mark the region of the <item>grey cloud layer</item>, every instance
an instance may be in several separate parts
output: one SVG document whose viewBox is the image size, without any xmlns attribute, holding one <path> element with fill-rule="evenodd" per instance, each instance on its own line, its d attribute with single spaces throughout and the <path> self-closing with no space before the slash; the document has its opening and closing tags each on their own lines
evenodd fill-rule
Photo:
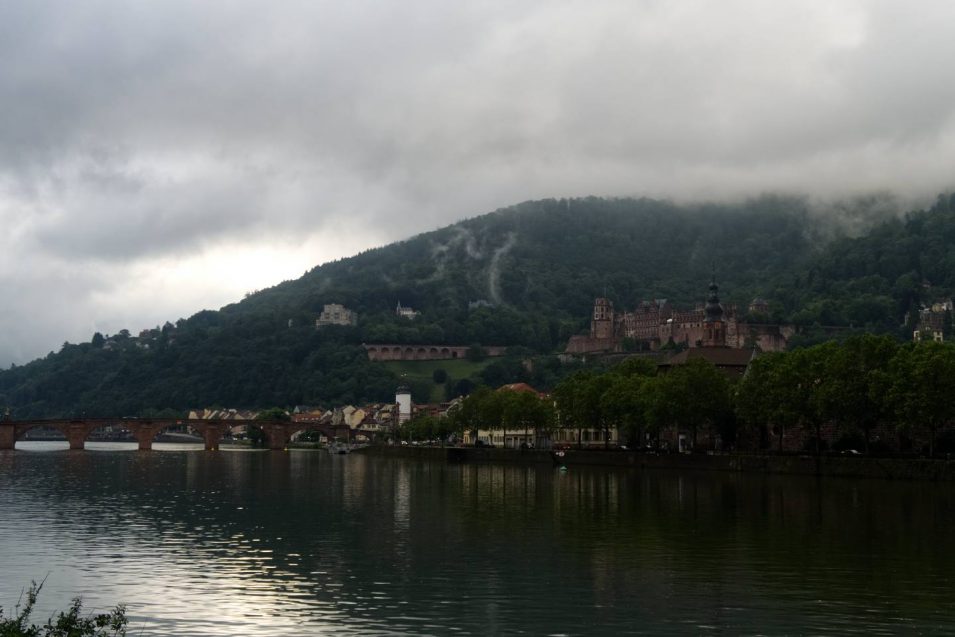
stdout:
<svg viewBox="0 0 955 637">
<path fill-rule="evenodd" d="M 951 186 L 955 146 L 955 37 L 955 5 L 949 2 L 874 2 L 645 1 L 490 3 L 410 2 L 51 2 L 16 0 L 0 4 L 0 220 L 9 231 L 0 246 L 8 256 L 0 287 L 28 303 L 27 288 L 48 299 L 69 285 L 84 330 L 96 321 L 96 277 L 122 278 L 141 259 L 174 258 L 226 242 L 239 246 L 330 233 L 345 220 L 366 229 L 369 246 L 527 198 L 570 195 L 649 195 L 675 198 L 736 197 L 771 190 L 835 197 L 876 189 L 923 196 Z M 15 338 L 35 345 L 85 337 L 73 323 L 61 322 Z M 65 270 L 85 276 L 83 284 L 51 273 Z M 0 364 L 15 354 L 0 338 Z M 212 285 L 197 271 L 194 285 Z"/>
</svg>

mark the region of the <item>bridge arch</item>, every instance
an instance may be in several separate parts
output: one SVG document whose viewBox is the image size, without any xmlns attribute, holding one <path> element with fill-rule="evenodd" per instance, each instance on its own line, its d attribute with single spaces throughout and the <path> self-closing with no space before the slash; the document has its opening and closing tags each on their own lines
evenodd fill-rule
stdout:
<svg viewBox="0 0 955 637">
<path fill-rule="evenodd" d="M 47 431 L 55 431 L 61 434 L 63 440 L 67 439 L 68 430 L 65 423 L 53 423 L 33 422 L 29 423 L 17 424 L 16 429 L 16 440 L 23 440 L 28 432 L 36 430 Z"/>
<path fill-rule="evenodd" d="M 23 421 L 14 424 L 14 441 L 23 439 L 27 432 L 40 428 L 57 431 L 65 437 L 69 444 L 69 449 L 76 450 L 81 450 L 85 448 L 85 442 L 90 432 L 96 425 L 96 421 L 91 421 L 80 419 L 49 420 Z M 16 445 L 10 445 L 11 449 Z"/>
<path fill-rule="evenodd" d="M 66 449 L 70 448 L 70 443 L 69 430 L 66 422 L 31 422 L 27 423 L 19 423 L 15 426 L 14 433 L 14 444 L 10 447 L 14 449 L 17 442 L 47 442 L 66 443 L 61 445 L 57 445 L 57 449 Z M 34 435 L 27 439 L 27 434 L 34 431 Z"/>
<path fill-rule="evenodd" d="M 84 446 L 89 443 L 135 443 L 139 441 L 124 419 L 116 419 L 114 420 L 106 420 L 91 422 L 86 434 Z M 113 447 L 114 450 L 122 450 L 124 447 Z M 136 448 L 131 449 L 127 447 L 128 451 Z"/>
<path fill-rule="evenodd" d="M 254 448 L 268 448 L 268 434 L 262 421 L 248 420 L 235 420 L 231 421 L 222 421 L 216 424 L 221 427 L 221 436 L 232 441 L 248 441 Z"/>
<path fill-rule="evenodd" d="M 334 440 L 334 436 L 329 430 L 331 426 L 315 422 L 292 422 L 287 429 L 289 443 L 296 438 L 299 434 L 310 432 L 316 433 L 323 437 L 328 441 Z"/>
<path fill-rule="evenodd" d="M 141 421 L 139 428 L 141 432 L 139 438 L 141 446 L 148 439 L 149 448 L 154 442 L 177 443 L 207 444 L 206 435 L 208 428 L 204 423 L 200 423 L 186 419 L 180 420 L 148 421 Z M 217 439 L 215 447 L 219 445 Z"/>
</svg>

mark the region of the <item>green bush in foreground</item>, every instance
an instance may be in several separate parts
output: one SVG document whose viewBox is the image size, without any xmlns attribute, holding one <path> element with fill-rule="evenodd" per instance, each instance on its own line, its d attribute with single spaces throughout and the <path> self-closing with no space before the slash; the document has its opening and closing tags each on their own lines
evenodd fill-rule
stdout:
<svg viewBox="0 0 955 637">
<path fill-rule="evenodd" d="M 15 608 L 16 616 L 4 619 L 2 608 L 0 608 L 0 637 L 101 637 L 126 635 L 127 620 L 124 606 L 119 605 L 112 612 L 81 618 L 81 599 L 74 598 L 69 609 L 52 617 L 42 626 L 28 623 L 42 585 L 33 582 L 28 590 L 26 603 L 21 607 L 19 602 Z"/>
</svg>

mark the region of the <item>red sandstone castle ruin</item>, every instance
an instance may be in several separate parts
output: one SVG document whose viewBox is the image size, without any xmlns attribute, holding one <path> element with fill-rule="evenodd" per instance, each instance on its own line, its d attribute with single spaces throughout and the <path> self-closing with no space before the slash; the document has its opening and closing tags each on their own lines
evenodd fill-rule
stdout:
<svg viewBox="0 0 955 637">
<path fill-rule="evenodd" d="M 763 351 L 783 351 L 795 330 L 793 326 L 749 323 L 740 320 L 735 305 L 724 307 L 718 299 L 718 287 L 714 279 L 709 288 L 710 294 L 705 305 L 700 304 L 692 310 L 677 310 L 666 300 L 643 301 L 634 311 L 616 314 L 612 302 L 606 298 L 595 299 L 589 335 L 577 335 L 570 338 L 565 351 L 572 354 L 605 353 L 624 351 L 624 339 L 629 339 L 638 347 L 656 351 L 668 343 L 690 347 L 727 347 L 740 349 L 757 347 Z M 756 298 L 750 306 L 751 312 L 765 314 L 766 302 Z"/>
</svg>

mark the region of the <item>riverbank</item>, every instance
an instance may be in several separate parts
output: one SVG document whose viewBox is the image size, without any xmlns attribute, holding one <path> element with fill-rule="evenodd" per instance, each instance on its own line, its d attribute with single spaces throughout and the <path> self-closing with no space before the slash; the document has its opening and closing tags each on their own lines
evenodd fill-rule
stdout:
<svg viewBox="0 0 955 637">
<path fill-rule="evenodd" d="M 625 451 L 579 450 L 563 451 L 562 463 L 570 467 L 581 465 L 594 466 L 626 467 L 644 469 L 671 469 L 801 475 L 943 482 L 955 482 L 955 460 L 903 458 L 875 458 L 852 456 L 806 456 L 651 454 Z M 460 447 L 403 447 L 371 446 L 360 451 L 366 455 L 407 458 L 441 462 L 518 463 L 525 464 L 554 464 L 554 459 L 550 451 Z"/>
</svg>

